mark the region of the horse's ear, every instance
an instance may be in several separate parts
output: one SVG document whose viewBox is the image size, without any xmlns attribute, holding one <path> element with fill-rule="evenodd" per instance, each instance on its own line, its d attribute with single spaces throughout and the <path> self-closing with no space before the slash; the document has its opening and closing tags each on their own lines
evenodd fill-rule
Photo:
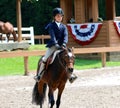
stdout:
<svg viewBox="0 0 120 108">
<path fill-rule="evenodd" d="M 71 48 L 72 53 L 74 53 L 74 47 Z"/>
</svg>

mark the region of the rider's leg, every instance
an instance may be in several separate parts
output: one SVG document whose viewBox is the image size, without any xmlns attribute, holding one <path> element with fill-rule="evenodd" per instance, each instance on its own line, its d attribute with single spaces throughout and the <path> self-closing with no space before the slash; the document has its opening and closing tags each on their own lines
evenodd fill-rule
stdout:
<svg viewBox="0 0 120 108">
<path fill-rule="evenodd" d="M 45 70 L 45 63 L 50 55 L 56 50 L 56 47 L 54 46 L 50 48 L 48 48 L 48 51 L 47 49 L 46 53 L 42 60 L 43 61 L 40 66 L 39 72 L 38 72 L 37 76 L 34 77 L 34 79 L 38 82 L 42 77 L 45 71 L 44 68 Z"/>
<path fill-rule="evenodd" d="M 39 81 L 42 77 L 44 73 L 45 69 L 45 63 L 42 59 L 42 62 L 40 66 L 38 74 L 33 78 L 38 82 L 39 82 Z"/>
</svg>

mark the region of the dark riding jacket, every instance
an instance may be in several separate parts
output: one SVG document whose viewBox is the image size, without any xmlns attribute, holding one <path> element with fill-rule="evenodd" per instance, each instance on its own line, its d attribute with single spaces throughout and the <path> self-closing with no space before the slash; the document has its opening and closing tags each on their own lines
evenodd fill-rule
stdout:
<svg viewBox="0 0 120 108">
<path fill-rule="evenodd" d="M 67 27 L 63 24 L 61 23 L 59 27 L 57 25 L 55 22 L 53 22 L 49 23 L 46 27 L 46 29 L 47 29 L 49 34 L 51 38 L 47 44 L 46 48 L 47 47 L 51 47 L 57 44 L 60 46 L 64 44 L 67 44 L 68 40 L 68 34 Z"/>
</svg>

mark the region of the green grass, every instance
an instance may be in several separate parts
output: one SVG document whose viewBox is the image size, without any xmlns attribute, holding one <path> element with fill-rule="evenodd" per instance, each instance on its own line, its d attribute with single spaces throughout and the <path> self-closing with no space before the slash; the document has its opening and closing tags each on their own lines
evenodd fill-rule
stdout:
<svg viewBox="0 0 120 108">
<path fill-rule="evenodd" d="M 13 75 L 23 75 L 24 73 L 24 63 L 23 59 L 24 61 L 23 57 L 16 57 L 14 58 L 1 58 L 0 61 L 0 76 Z M 75 69 L 79 70 L 88 69 L 94 68 L 98 68 L 102 67 L 102 65 L 101 60 L 88 60 L 80 59 L 76 58 L 75 61 Z M 33 57 L 29 57 L 28 62 L 29 60 L 29 70 L 35 70 L 37 69 L 37 65 L 38 61 L 40 58 L 40 56 L 31 56 Z M 29 50 L 43 50 L 47 49 L 45 47 L 45 45 L 36 45 L 34 46 L 30 46 Z M 120 66 L 120 62 L 109 62 L 111 61 L 107 62 L 107 66 L 109 67 L 116 66 Z"/>
<path fill-rule="evenodd" d="M 44 47 L 47 45 L 31 45 L 28 50 L 44 50 L 48 48 Z"/>
<path fill-rule="evenodd" d="M 17 57 L 15 58 L 4 58 L 0 59 L 0 76 L 9 75 L 23 75 L 24 73 L 24 61 L 23 57 Z M 40 57 L 39 56 L 35 56 L 33 57 L 29 57 L 28 62 L 29 60 L 29 70 L 36 70 L 37 68 L 37 64 Z"/>
<path fill-rule="evenodd" d="M 102 66 L 102 64 L 101 60 L 90 60 L 80 59 L 76 59 L 75 62 L 75 69 L 79 70 L 86 69 L 99 68 L 103 67 Z M 120 62 L 116 61 L 107 61 L 106 64 L 107 67 L 120 66 Z"/>
</svg>

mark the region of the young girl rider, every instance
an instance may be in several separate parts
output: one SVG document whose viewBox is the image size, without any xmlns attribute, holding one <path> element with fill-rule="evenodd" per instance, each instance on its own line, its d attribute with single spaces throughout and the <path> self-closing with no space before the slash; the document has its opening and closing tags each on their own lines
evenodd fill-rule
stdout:
<svg viewBox="0 0 120 108">
<path fill-rule="evenodd" d="M 62 9 L 60 8 L 56 8 L 54 9 L 53 10 L 53 22 L 49 23 L 46 27 L 46 30 L 47 28 L 49 34 L 51 38 L 49 42 L 48 42 L 46 47 L 48 47 L 48 50 L 47 50 L 45 55 L 42 60 L 43 62 L 41 64 L 40 69 L 37 76 L 34 77 L 34 78 L 38 83 L 39 81 L 43 75 L 44 73 L 45 63 L 50 55 L 55 51 L 61 47 L 66 47 L 66 45 L 68 42 L 68 33 L 67 29 L 65 25 L 61 23 L 63 19 L 64 14 Z M 72 83 L 77 77 L 77 75 L 76 77 L 73 73 L 69 78 L 69 81 Z"/>
</svg>

